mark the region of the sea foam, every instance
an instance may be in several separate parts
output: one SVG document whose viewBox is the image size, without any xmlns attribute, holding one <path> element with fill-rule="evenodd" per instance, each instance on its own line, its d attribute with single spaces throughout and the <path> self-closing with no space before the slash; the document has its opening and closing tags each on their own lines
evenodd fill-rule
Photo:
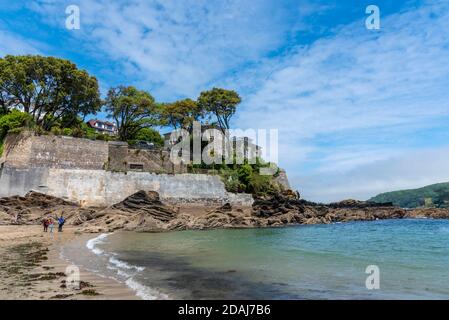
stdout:
<svg viewBox="0 0 449 320">
<path fill-rule="evenodd" d="M 101 234 L 94 238 L 87 241 L 86 246 L 89 250 L 95 254 L 100 256 L 109 257 L 108 261 L 107 270 L 115 271 L 118 276 L 123 280 L 128 287 L 135 291 L 136 295 L 137 296 L 145 300 L 153 300 L 160 299 L 164 300 L 169 299 L 169 296 L 151 288 L 144 285 L 134 280 L 133 276 L 145 269 L 144 267 L 135 266 L 127 263 L 115 257 L 116 253 L 105 253 L 104 251 L 97 247 L 97 245 L 103 243 L 105 240 L 111 233 L 106 234 Z"/>
<path fill-rule="evenodd" d="M 112 256 L 112 257 L 109 258 L 109 262 L 119 268 L 130 270 L 142 271 L 146 268 L 142 267 L 131 265 L 127 263 Z"/>
<path fill-rule="evenodd" d="M 129 287 L 136 292 L 136 295 L 144 300 L 165 300 L 169 299 L 168 295 L 159 292 L 155 290 L 143 285 L 136 281 L 132 278 L 130 278 L 125 282 L 128 287 Z"/>
<path fill-rule="evenodd" d="M 110 235 L 111 234 L 101 234 L 95 238 L 91 239 L 87 241 L 86 246 L 89 250 L 93 252 L 94 254 L 99 255 L 103 254 L 103 250 L 100 249 L 96 247 L 96 245 L 102 243 L 106 238 L 106 237 Z"/>
</svg>

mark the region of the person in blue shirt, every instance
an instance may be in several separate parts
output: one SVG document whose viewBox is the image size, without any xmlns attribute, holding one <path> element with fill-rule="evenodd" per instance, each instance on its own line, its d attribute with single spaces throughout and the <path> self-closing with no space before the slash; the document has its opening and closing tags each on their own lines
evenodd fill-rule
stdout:
<svg viewBox="0 0 449 320">
<path fill-rule="evenodd" d="M 63 216 L 63 214 L 61 214 L 61 215 L 58 219 L 58 232 L 62 232 L 62 229 L 65 222 L 65 220 Z"/>
</svg>

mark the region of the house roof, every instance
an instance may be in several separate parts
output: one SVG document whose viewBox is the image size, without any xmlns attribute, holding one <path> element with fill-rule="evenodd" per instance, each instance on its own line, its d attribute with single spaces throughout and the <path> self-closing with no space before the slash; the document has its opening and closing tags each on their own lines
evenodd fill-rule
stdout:
<svg viewBox="0 0 449 320">
<path fill-rule="evenodd" d="M 115 124 L 108 121 L 104 121 L 96 119 L 92 119 L 87 122 L 87 123 L 93 127 L 94 127 L 96 123 L 101 123 L 106 125 L 115 127 L 116 126 Z"/>
</svg>

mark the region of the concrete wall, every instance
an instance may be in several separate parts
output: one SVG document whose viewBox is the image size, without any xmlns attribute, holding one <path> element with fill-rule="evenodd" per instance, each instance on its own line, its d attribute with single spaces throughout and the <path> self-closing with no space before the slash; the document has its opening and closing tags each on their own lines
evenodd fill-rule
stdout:
<svg viewBox="0 0 449 320">
<path fill-rule="evenodd" d="M 215 205 L 221 205 L 229 201 L 232 205 L 251 206 L 253 201 L 252 196 L 245 194 L 231 194 L 226 192 L 223 182 L 216 176 L 193 174 L 179 174 L 175 175 L 159 174 L 154 174 L 143 172 L 131 172 L 125 173 L 100 170 L 86 170 L 43 168 L 36 168 L 22 169 L 5 167 L 0 174 L 0 197 L 15 195 L 24 195 L 31 190 L 42 192 L 87 206 L 107 206 L 121 201 L 130 195 L 140 190 L 156 191 L 160 194 L 162 201 L 170 203 L 199 203 Z"/>
<path fill-rule="evenodd" d="M 27 168 L 29 169 L 4 167 L 0 169 L 0 197 L 10 196 L 15 195 L 25 195 L 28 191 L 32 190 L 39 191 L 45 193 L 47 189 L 46 188 L 46 183 L 48 180 L 48 169 L 44 168 Z"/>
</svg>

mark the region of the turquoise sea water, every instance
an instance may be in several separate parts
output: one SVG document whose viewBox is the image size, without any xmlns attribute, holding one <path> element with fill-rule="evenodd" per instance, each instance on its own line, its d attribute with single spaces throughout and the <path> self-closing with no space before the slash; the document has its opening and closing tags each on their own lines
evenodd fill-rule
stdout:
<svg viewBox="0 0 449 320">
<path fill-rule="evenodd" d="M 64 254 L 72 260 L 94 271 L 127 283 L 142 297 L 150 299 L 170 298 L 189 299 L 387 299 L 449 299 L 449 220 L 405 219 L 377 221 L 259 229 L 191 231 L 160 233 L 138 233 L 122 232 L 101 236 L 89 241 L 85 253 L 80 255 L 75 248 L 66 247 Z M 364 284 L 368 275 L 365 271 L 368 265 L 377 265 L 380 271 L 380 290 L 368 290 Z"/>
</svg>

